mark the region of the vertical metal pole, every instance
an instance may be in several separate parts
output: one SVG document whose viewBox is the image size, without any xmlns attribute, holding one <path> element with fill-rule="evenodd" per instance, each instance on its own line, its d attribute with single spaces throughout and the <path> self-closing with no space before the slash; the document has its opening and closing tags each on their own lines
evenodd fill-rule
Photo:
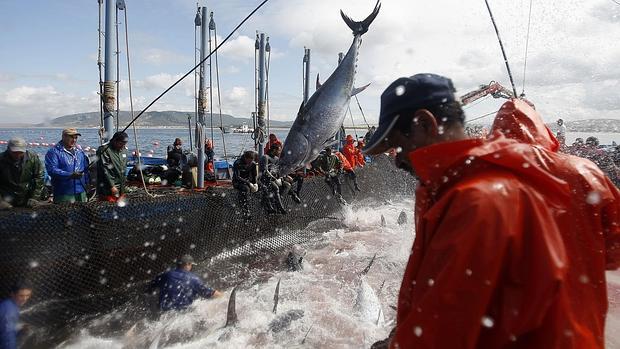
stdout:
<svg viewBox="0 0 620 349">
<path fill-rule="evenodd" d="M 105 70 L 104 77 L 104 94 L 103 98 L 104 104 L 104 128 L 103 141 L 106 142 L 111 138 L 114 128 L 115 97 L 115 66 L 113 58 L 115 48 L 114 47 L 115 28 L 116 16 L 116 7 L 115 0 L 106 0 L 105 7 L 105 59 L 104 66 Z"/>
<path fill-rule="evenodd" d="M 305 75 L 304 88 L 304 92 L 303 97 L 304 103 L 305 105 L 308 100 L 309 96 L 310 82 L 310 62 L 311 56 L 310 49 L 306 48 L 305 50 L 304 59 L 304 69 Z"/>
<path fill-rule="evenodd" d="M 197 137 L 198 167 L 198 188 L 204 188 L 204 175 L 205 155 L 204 151 L 205 135 L 205 117 L 207 106 L 206 85 L 206 77 L 205 62 L 202 62 L 200 69 L 199 103 L 198 112 L 198 129 L 199 129 Z M 208 23 L 207 8 L 202 6 L 201 25 L 201 47 L 200 56 L 202 61 L 207 57 L 207 43 L 209 32 Z"/>
<path fill-rule="evenodd" d="M 259 51 L 259 59 L 258 57 L 259 65 L 259 80 L 258 103 L 258 109 L 257 122 L 258 130 L 257 135 L 258 151 L 261 157 L 263 156 L 264 139 L 265 121 L 266 94 L 265 91 L 266 83 L 265 58 L 265 34 L 261 32 L 260 36 Z"/>
<path fill-rule="evenodd" d="M 189 137 L 190 151 L 193 151 L 192 136 L 191 118 L 191 114 L 188 113 L 187 115 L 188 117 L 188 123 Z"/>
</svg>

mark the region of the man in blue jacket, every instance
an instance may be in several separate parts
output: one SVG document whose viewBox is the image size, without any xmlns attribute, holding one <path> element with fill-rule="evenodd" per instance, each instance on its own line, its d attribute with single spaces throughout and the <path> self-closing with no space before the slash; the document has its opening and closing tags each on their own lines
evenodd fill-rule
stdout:
<svg viewBox="0 0 620 349">
<path fill-rule="evenodd" d="M 77 140 L 81 134 L 74 128 L 68 128 L 63 130 L 62 135 L 62 140 L 48 151 L 45 158 L 45 164 L 47 172 L 50 175 L 53 189 L 53 197 L 54 203 L 79 202 L 87 202 L 86 189 L 89 183 L 88 168 L 89 160 L 82 150 L 76 146 Z"/>
<path fill-rule="evenodd" d="M 162 311 L 187 309 L 193 302 L 196 297 L 200 296 L 205 298 L 220 297 L 223 293 L 205 286 L 202 281 L 198 276 L 191 272 L 193 265 L 195 265 L 194 259 L 189 255 L 183 255 L 177 263 L 177 268 L 166 272 L 156 277 L 151 283 L 149 287 L 149 291 L 153 291 L 158 287 L 160 291 L 159 298 L 159 306 Z"/>
<path fill-rule="evenodd" d="M 20 309 L 30 298 L 32 294 L 32 288 L 28 285 L 24 283 L 17 283 L 11 287 L 10 297 L 0 302 L 0 349 L 17 349 L 17 336 L 23 334 L 24 330 L 18 331 L 19 313 Z"/>
</svg>

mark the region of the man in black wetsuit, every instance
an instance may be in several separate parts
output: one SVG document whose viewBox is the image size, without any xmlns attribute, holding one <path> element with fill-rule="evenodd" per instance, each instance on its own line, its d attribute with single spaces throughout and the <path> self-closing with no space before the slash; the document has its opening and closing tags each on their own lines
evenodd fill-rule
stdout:
<svg viewBox="0 0 620 349">
<path fill-rule="evenodd" d="M 276 143 L 271 145 L 266 155 L 261 158 L 259 169 L 261 174 L 260 178 L 263 191 L 263 205 L 268 213 L 276 213 L 287 214 L 282 203 L 282 197 L 289 194 L 295 202 L 300 203 L 301 201 L 295 192 L 291 190 L 291 183 L 293 180 L 289 176 L 281 177 L 279 176 L 276 165 L 279 159 L 281 152 L 281 145 Z"/>
<path fill-rule="evenodd" d="M 233 165 L 233 174 L 232 183 L 234 188 L 238 191 L 239 197 L 239 203 L 244 215 L 249 216 L 250 214 L 248 203 L 249 199 L 249 194 L 258 191 L 257 174 L 257 165 L 255 161 L 256 156 L 254 151 L 245 151 L 243 156 L 236 160 Z"/>
<path fill-rule="evenodd" d="M 173 183 L 181 177 L 183 168 L 184 160 L 184 156 L 182 146 L 182 142 L 180 138 L 176 138 L 173 144 L 167 147 L 167 163 L 169 168 L 166 174 L 166 178 L 169 183 Z"/>
</svg>

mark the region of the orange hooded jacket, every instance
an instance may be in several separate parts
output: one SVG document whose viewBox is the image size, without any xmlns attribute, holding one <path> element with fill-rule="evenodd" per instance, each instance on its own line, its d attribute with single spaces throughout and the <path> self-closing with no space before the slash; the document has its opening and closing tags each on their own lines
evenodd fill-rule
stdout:
<svg viewBox="0 0 620 349">
<path fill-rule="evenodd" d="M 505 103 L 497 118 L 492 139 L 476 139 L 437 144 L 419 149 L 409 155 L 421 183 L 416 193 L 416 236 L 399 295 L 396 331 L 389 345 L 394 348 L 600 348 L 604 346 L 603 330 L 607 301 L 605 291 L 605 268 L 617 268 L 620 260 L 620 193 L 591 162 L 556 153 L 557 142 L 530 107 L 518 100 Z M 576 196 L 572 189 L 590 193 L 585 197 Z M 501 133 L 509 134 L 516 139 L 509 139 Z"/>
<path fill-rule="evenodd" d="M 353 168 L 348 160 L 341 152 L 337 151 L 335 151 L 334 154 L 338 157 L 341 162 L 342 169 L 347 172 L 349 172 L 353 170 Z"/>
<path fill-rule="evenodd" d="M 343 147 L 342 152 L 349 162 L 349 163 L 353 169 L 357 166 L 357 153 L 361 151 L 355 147 L 353 138 L 351 135 L 347 135 L 345 144 Z"/>
</svg>

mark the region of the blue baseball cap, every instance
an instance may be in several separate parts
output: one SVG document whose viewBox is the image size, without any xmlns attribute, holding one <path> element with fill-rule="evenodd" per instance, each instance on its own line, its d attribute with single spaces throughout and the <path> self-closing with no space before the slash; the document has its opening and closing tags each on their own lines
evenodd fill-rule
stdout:
<svg viewBox="0 0 620 349">
<path fill-rule="evenodd" d="M 427 107 L 456 101 L 455 93 L 456 91 L 450 79 L 436 74 L 426 73 L 414 75 L 410 77 L 401 77 L 390 84 L 381 95 L 381 103 L 379 120 L 379 124 L 377 129 L 363 150 L 364 153 L 370 155 L 380 154 L 388 149 L 388 145 L 384 142 L 388 134 L 398 122 L 402 112 L 413 111 Z"/>
</svg>

